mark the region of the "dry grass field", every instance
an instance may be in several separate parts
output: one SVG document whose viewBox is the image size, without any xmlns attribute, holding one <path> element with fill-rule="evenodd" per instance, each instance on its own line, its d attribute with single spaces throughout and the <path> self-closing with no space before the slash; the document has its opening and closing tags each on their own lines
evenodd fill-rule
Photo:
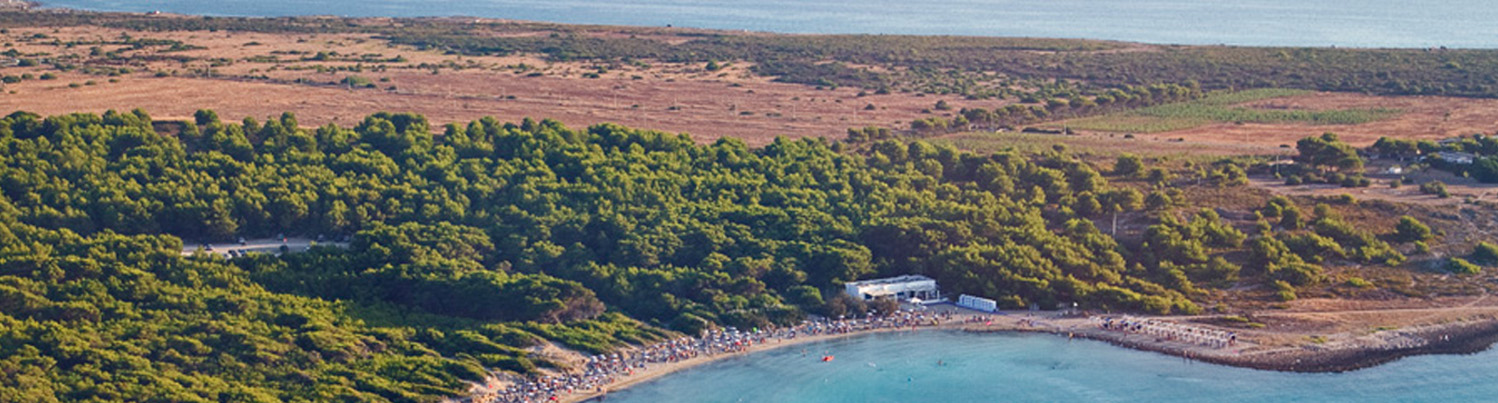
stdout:
<svg viewBox="0 0 1498 403">
<path fill-rule="evenodd" d="M 210 108 L 227 117 L 266 117 L 293 110 L 305 125 L 348 124 L 378 111 L 421 113 L 437 124 L 465 122 L 489 115 L 512 122 L 526 117 L 552 118 L 577 127 L 606 122 L 673 132 L 689 132 L 701 142 L 725 136 L 739 137 L 752 145 L 764 145 L 777 136 L 840 138 L 849 127 L 904 125 L 940 100 L 967 107 L 994 108 L 1008 101 L 968 101 L 958 97 L 915 94 L 862 94 L 855 88 L 818 89 L 811 86 L 775 82 L 747 71 L 749 66 L 734 64 L 713 72 L 703 66 L 662 63 L 598 65 L 590 63 L 554 63 L 532 57 L 468 57 L 397 47 L 367 36 L 334 34 L 313 35 L 205 32 L 138 32 L 92 27 L 56 29 L 15 29 L 1 36 L 22 54 L 70 55 L 97 60 L 90 45 L 65 46 L 67 42 L 117 41 L 123 36 L 180 41 L 197 49 L 170 51 L 159 48 L 132 49 L 126 45 L 100 45 L 100 52 L 115 52 L 130 59 L 127 74 L 103 75 L 51 71 L 44 67 L 0 67 L 0 75 L 39 75 L 50 71 L 57 75 L 56 80 L 30 80 L 6 85 L 0 96 L 0 110 L 53 114 L 142 108 L 159 118 L 187 118 L 198 108 Z M 189 58 L 188 63 L 166 58 Z M 346 85 L 350 77 L 358 86 Z"/>
<path fill-rule="evenodd" d="M 293 110 L 306 125 L 347 124 L 378 111 L 422 113 L 438 125 L 490 116 L 511 122 L 525 117 L 552 118 L 574 126 L 610 122 L 671 132 L 688 132 L 702 142 L 730 135 L 760 146 L 777 136 L 841 138 L 847 128 L 869 126 L 906 128 L 911 120 L 938 115 L 952 116 L 956 108 L 997 108 L 1014 100 L 969 100 L 958 96 L 905 93 L 871 94 L 856 88 L 819 89 L 808 85 L 781 83 L 751 73 L 743 62 L 710 72 L 704 66 L 641 61 L 631 63 L 553 62 L 530 56 L 472 57 L 395 46 L 366 34 L 277 34 L 234 32 L 143 32 L 96 27 L 10 29 L 0 39 L 25 57 L 72 57 L 86 66 L 116 65 L 128 72 L 58 72 L 46 66 L 0 67 L 0 75 L 54 74 L 57 78 L 5 84 L 0 94 L 0 111 L 20 110 L 48 114 L 142 108 L 159 118 L 186 118 L 198 108 L 210 108 L 227 117 L 266 117 Z M 1134 134 L 1130 140 L 1118 132 L 1080 130 L 1082 135 L 1064 138 L 966 133 L 943 138 L 966 148 L 985 150 L 1059 142 L 1104 153 L 1122 151 L 1161 155 L 1194 154 L 1219 155 L 1280 154 L 1297 139 L 1331 130 L 1355 145 L 1369 145 L 1380 136 L 1431 139 L 1498 129 L 1498 100 L 1433 97 L 1384 97 L 1342 93 L 1304 93 L 1237 104 L 1233 107 L 1270 110 L 1398 110 L 1394 116 L 1360 124 L 1320 125 L 1301 123 L 1201 123 L 1184 129 Z M 125 38 L 179 41 L 186 49 L 124 45 Z M 952 105 L 954 111 L 928 111 L 940 99 Z M 506 32 L 510 36 L 542 33 Z"/>
</svg>

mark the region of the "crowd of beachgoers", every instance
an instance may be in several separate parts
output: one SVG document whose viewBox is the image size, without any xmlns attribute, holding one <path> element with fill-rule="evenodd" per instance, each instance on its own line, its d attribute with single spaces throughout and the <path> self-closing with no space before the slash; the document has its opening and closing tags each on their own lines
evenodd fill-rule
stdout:
<svg viewBox="0 0 1498 403">
<path fill-rule="evenodd" d="M 755 345 L 793 340 L 799 337 L 851 334 L 865 331 L 933 326 L 953 319 L 953 314 L 919 311 L 900 311 L 890 314 L 854 319 L 836 319 L 808 320 L 794 326 L 759 328 L 743 330 L 731 327 L 704 331 L 700 337 L 684 337 L 668 340 L 633 350 L 588 357 L 585 365 L 562 375 L 542 376 L 508 386 L 486 385 L 476 388 L 469 401 L 475 403 L 532 403 L 554 401 L 576 393 L 603 393 L 608 385 L 653 365 L 674 363 L 699 357 L 745 352 Z M 821 360 L 831 360 L 832 356 L 824 356 Z"/>
<path fill-rule="evenodd" d="M 1146 335 L 1160 338 L 1169 341 L 1176 341 L 1216 348 L 1224 348 L 1236 345 L 1237 341 L 1237 333 L 1187 325 L 1173 322 L 1124 316 L 1119 318 L 1094 316 L 1090 319 L 1100 328 L 1104 330 Z"/>
</svg>

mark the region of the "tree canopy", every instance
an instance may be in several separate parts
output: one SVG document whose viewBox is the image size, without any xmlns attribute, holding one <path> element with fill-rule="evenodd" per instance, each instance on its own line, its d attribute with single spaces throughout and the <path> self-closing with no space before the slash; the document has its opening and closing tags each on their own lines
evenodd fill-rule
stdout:
<svg viewBox="0 0 1498 403">
<path fill-rule="evenodd" d="M 1143 246 L 1131 251 L 1095 223 L 1139 210 L 1146 204 L 1141 191 L 1109 183 L 1093 166 L 1065 153 L 978 155 L 922 142 L 875 141 L 857 155 L 821 139 L 779 140 L 756 150 L 731 137 L 701 146 L 687 136 L 603 124 L 575 130 L 549 120 L 502 123 L 489 118 L 434 130 L 421 115 L 379 113 L 351 127 L 301 128 L 293 115 L 228 122 L 205 110 L 188 122 L 156 122 L 142 111 L 46 117 L 19 112 L 0 120 L 0 306 L 0 357 L 25 370 L 0 374 L 0 395 L 21 401 L 147 400 L 224 401 L 428 400 L 458 394 L 463 382 L 492 369 L 526 372 L 552 364 L 523 350 L 543 338 L 590 352 L 659 337 L 663 328 L 691 331 L 715 324 L 750 326 L 796 322 L 807 314 L 856 307 L 836 292 L 841 283 L 878 276 L 922 274 L 936 278 L 947 292 L 989 296 L 1009 308 L 1076 303 L 1086 308 L 1164 313 L 1201 311 L 1191 299 L 1203 285 L 1231 285 L 1240 270 L 1222 258 L 1249 238 L 1210 209 L 1179 218 L 1157 199 Z M 348 249 L 325 247 L 280 256 L 256 255 L 229 260 L 205 255 L 180 256 L 183 244 L 272 234 L 353 236 Z M 1312 282 L 1318 271 L 1290 238 L 1261 237 L 1252 246 L 1264 260 L 1254 268 L 1293 285 Z M 1403 259 L 1371 236 L 1322 215 L 1308 233 L 1348 245 L 1347 258 L 1378 263 Z M 1285 224 L 1296 209 L 1284 202 L 1274 207 Z"/>
</svg>

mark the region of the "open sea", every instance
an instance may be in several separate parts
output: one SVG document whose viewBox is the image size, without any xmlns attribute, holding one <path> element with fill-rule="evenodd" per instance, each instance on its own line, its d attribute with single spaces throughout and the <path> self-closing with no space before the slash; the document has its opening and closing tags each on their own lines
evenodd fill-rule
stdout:
<svg viewBox="0 0 1498 403">
<path fill-rule="evenodd" d="M 1498 2 L 1491 0 L 949 0 L 935 1 L 905 0 L 461 0 L 39 0 L 48 6 L 110 11 L 163 12 L 227 16 L 341 15 L 346 16 L 470 16 L 573 23 L 650 26 L 675 26 L 796 33 L 933 34 L 1107 39 L 1168 44 L 1217 44 L 1271 46 L 1424 47 L 1498 48 Z"/>
<path fill-rule="evenodd" d="M 924 331 L 876 334 L 783 348 L 707 364 L 609 395 L 605 402 L 902 402 L 1467 402 L 1498 401 L 1498 352 L 1491 350 L 1472 355 L 1415 356 L 1372 368 L 1345 373 L 1299 374 L 1245 369 L 1185 361 L 1180 358 L 1116 347 L 1105 343 L 1040 334 L 995 333 L 979 334 L 950 331 Z M 822 353 L 835 355 L 833 362 L 818 362 Z"/>
</svg>

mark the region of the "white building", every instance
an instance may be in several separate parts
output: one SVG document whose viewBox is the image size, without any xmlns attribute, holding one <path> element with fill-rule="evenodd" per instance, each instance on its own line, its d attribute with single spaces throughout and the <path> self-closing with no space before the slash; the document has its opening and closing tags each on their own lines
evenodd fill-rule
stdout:
<svg viewBox="0 0 1498 403">
<path fill-rule="evenodd" d="M 958 298 L 957 306 L 985 312 L 993 312 L 997 311 L 997 304 L 995 300 L 963 294 Z"/>
<path fill-rule="evenodd" d="M 1463 152 L 1439 152 L 1435 155 L 1440 159 L 1453 164 L 1467 165 L 1473 163 L 1476 157 L 1475 154 Z"/>
<path fill-rule="evenodd" d="M 939 289 L 935 280 L 921 275 L 903 275 L 897 277 L 851 282 L 845 284 L 845 292 L 852 297 L 864 300 L 871 300 L 881 298 L 893 298 L 903 301 L 914 299 L 918 299 L 922 301 L 940 299 Z"/>
</svg>

